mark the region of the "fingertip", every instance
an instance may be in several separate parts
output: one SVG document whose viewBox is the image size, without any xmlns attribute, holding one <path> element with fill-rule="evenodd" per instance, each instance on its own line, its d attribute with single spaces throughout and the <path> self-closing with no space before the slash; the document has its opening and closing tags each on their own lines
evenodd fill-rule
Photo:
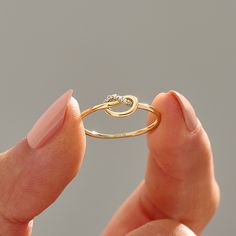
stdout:
<svg viewBox="0 0 236 236">
<path fill-rule="evenodd" d="M 186 135 L 187 131 L 184 121 L 181 109 L 178 102 L 171 93 L 167 93 L 162 93 L 156 96 L 152 102 L 152 106 L 158 110 L 161 114 L 161 120 L 160 124 L 157 129 L 154 129 L 153 132 L 148 133 L 148 143 L 151 149 L 154 148 L 155 150 L 160 142 L 163 149 L 167 144 L 168 146 L 176 144 L 177 141 L 181 139 Z M 153 116 L 149 115 L 148 118 L 148 123 L 152 122 Z"/>
<path fill-rule="evenodd" d="M 177 138 L 181 143 L 183 138 L 193 135 L 197 133 L 201 133 L 202 129 L 201 123 L 196 115 L 195 111 L 190 102 L 182 95 L 176 91 L 172 90 L 166 93 L 161 93 L 156 96 L 151 104 L 161 113 L 161 122 L 158 128 L 153 131 L 155 132 L 150 132 L 148 136 L 150 136 L 152 140 L 160 137 L 163 139 L 163 143 L 172 144 L 177 144 Z M 147 121 L 149 125 L 155 118 L 151 115 L 149 115 Z"/>
</svg>

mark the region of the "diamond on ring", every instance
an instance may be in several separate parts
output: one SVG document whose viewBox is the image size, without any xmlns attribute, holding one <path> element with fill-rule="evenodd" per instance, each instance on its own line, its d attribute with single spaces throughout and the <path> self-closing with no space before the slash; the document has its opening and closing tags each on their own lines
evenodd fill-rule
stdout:
<svg viewBox="0 0 236 236">
<path fill-rule="evenodd" d="M 125 104 L 129 106 L 132 106 L 132 102 L 128 99 L 127 99 L 123 96 L 116 94 L 111 94 L 113 95 L 109 95 L 105 98 L 104 102 L 117 101 L 118 101 Z"/>
</svg>

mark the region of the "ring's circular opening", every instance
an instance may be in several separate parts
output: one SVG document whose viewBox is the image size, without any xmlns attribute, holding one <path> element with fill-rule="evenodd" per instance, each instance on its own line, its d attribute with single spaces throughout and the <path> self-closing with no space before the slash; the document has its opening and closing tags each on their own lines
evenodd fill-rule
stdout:
<svg viewBox="0 0 236 236">
<path fill-rule="evenodd" d="M 147 126 L 143 128 L 137 130 L 132 131 L 116 133 L 101 133 L 97 131 L 85 129 L 86 134 L 93 137 L 100 138 L 116 138 L 131 137 L 143 134 L 149 131 L 150 131 L 159 125 L 161 118 L 161 116 L 159 112 L 148 104 L 138 103 L 138 107 L 139 109 L 148 111 L 155 115 L 156 119 L 153 119 L 153 122 Z M 82 117 L 83 118 L 94 112 L 107 109 L 109 106 L 108 102 L 103 104 L 100 104 L 94 107 L 88 109 L 81 113 Z M 107 127 L 105 121 L 102 120 L 100 121 L 96 119 L 96 122 L 101 124 L 99 125 L 101 126 L 105 124 L 105 127 Z M 139 119 L 133 119 L 131 124 L 132 124 L 136 123 L 133 121 L 137 120 L 141 120 Z M 133 115 L 127 118 L 134 118 L 135 115 L 136 117 L 136 112 L 133 117 Z M 107 117 L 107 119 L 110 119 L 114 121 L 115 120 L 110 118 L 113 118 L 111 117 Z M 117 126 L 110 125 L 112 128 Z M 144 120 L 146 121 L 146 117 Z M 97 115 L 99 114 L 98 112 Z M 128 119 L 123 119 L 126 120 Z"/>
</svg>

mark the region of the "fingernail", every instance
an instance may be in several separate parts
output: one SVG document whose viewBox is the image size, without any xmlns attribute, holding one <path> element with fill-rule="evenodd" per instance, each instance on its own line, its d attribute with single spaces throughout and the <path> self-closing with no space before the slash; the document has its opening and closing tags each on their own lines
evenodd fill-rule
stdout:
<svg viewBox="0 0 236 236">
<path fill-rule="evenodd" d="M 188 100 L 182 95 L 176 91 L 172 90 L 171 89 L 170 93 L 175 96 L 175 97 L 179 103 L 183 113 L 184 119 L 187 129 L 191 132 L 195 130 L 197 126 L 198 122 L 198 120 L 194 110 L 192 106 Z"/>
<path fill-rule="evenodd" d="M 31 148 L 35 149 L 41 147 L 47 143 L 56 133 L 62 126 L 64 119 L 68 103 L 70 100 L 72 96 L 73 90 L 68 90 L 68 91 L 56 100 L 39 119 L 28 134 L 27 137 L 28 142 Z"/>
</svg>

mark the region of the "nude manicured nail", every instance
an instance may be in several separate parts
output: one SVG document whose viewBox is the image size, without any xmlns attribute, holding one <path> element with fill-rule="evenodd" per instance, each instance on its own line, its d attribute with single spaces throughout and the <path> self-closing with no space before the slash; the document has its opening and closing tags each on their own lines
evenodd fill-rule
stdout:
<svg viewBox="0 0 236 236">
<path fill-rule="evenodd" d="M 62 126 L 64 119 L 68 103 L 70 100 L 72 96 L 73 90 L 68 90 L 68 91 L 56 100 L 48 109 L 39 119 L 28 134 L 27 137 L 28 142 L 31 148 L 37 148 L 41 147 L 47 143 L 56 133 Z"/>
<path fill-rule="evenodd" d="M 184 118 L 187 129 L 191 132 L 195 130 L 197 126 L 198 122 L 198 120 L 194 110 L 192 106 L 188 100 L 182 95 L 179 93 L 175 91 L 171 90 L 170 93 L 174 95 L 178 101 L 182 110 L 182 111 Z"/>
</svg>

